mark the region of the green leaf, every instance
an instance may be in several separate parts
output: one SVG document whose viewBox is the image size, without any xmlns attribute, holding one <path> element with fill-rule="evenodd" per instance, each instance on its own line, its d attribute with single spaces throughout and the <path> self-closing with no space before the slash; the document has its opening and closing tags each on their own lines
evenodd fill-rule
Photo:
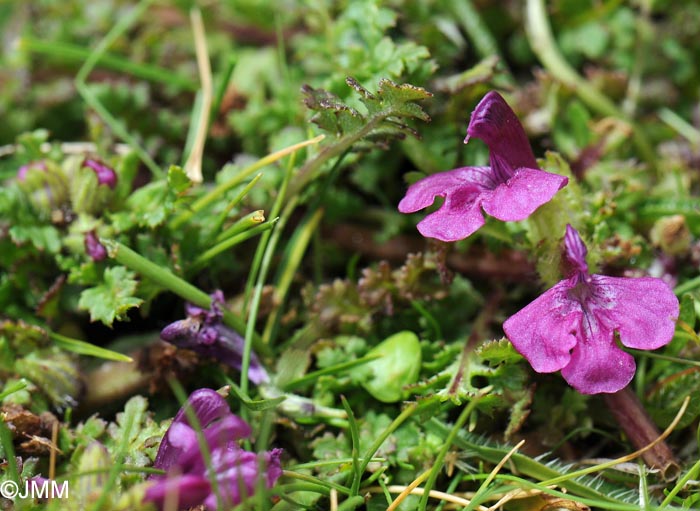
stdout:
<svg viewBox="0 0 700 511">
<path fill-rule="evenodd" d="M 82 382 L 76 358 L 72 355 L 56 347 L 51 347 L 33 351 L 25 357 L 17 359 L 15 365 L 15 370 L 17 374 L 32 382 L 42 390 L 55 406 L 62 408 L 76 405 L 76 400 L 82 389 Z"/>
<path fill-rule="evenodd" d="M 231 391 L 244 406 L 250 410 L 258 412 L 270 409 L 275 408 L 287 398 L 283 395 L 269 399 L 255 400 L 251 399 L 243 392 L 241 388 L 232 381 L 227 378 L 227 382 L 230 387 Z"/>
<path fill-rule="evenodd" d="M 501 363 L 512 363 L 521 360 L 522 356 L 516 351 L 510 342 L 505 338 L 498 340 L 493 340 L 487 341 L 482 344 L 475 350 L 477 356 L 493 365 Z"/>
<path fill-rule="evenodd" d="M 103 276 L 104 282 L 98 286 L 82 291 L 78 305 L 79 308 L 90 312 L 91 321 L 100 321 L 110 327 L 115 319 L 124 320 L 129 309 L 139 306 L 144 301 L 133 296 L 137 286 L 137 282 L 134 278 L 134 273 L 121 266 L 106 269 Z"/>
<path fill-rule="evenodd" d="M 58 346 L 68 351 L 78 354 L 96 357 L 102 359 L 123 362 L 133 362 L 132 358 L 126 355 L 107 349 L 99 347 L 87 342 L 71 338 L 52 332 L 48 334 Z"/>
<path fill-rule="evenodd" d="M 152 228 L 158 226 L 164 222 L 171 208 L 172 203 L 169 197 L 169 189 L 165 181 L 155 181 L 140 188 L 131 194 L 127 202 L 127 206 L 131 209 L 139 225 Z"/>
<path fill-rule="evenodd" d="M 192 182 L 181 167 L 173 165 L 171 165 L 168 171 L 167 179 L 169 187 L 177 194 L 180 195 L 184 193 L 192 186 Z"/>
<path fill-rule="evenodd" d="M 368 352 L 368 356 L 380 355 L 380 358 L 369 363 L 364 368 L 368 377 L 362 382 L 362 386 L 374 397 L 380 401 L 389 403 L 398 401 L 406 397 L 407 393 L 405 387 L 416 382 L 420 371 L 422 356 L 420 342 L 415 333 L 408 331 L 404 331 L 393 335 Z"/>
<path fill-rule="evenodd" d="M 61 237 L 59 231 L 52 226 L 48 225 L 43 226 L 33 225 L 24 226 L 14 225 L 9 229 L 9 233 L 13 242 L 17 244 L 22 244 L 28 242 L 32 244 L 37 250 L 54 254 L 58 253 L 61 247 Z"/>
<path fill-rule="evenodd" d="M 380 80 L 376 94 L 371 93 L 352 77 L 348 77 L 345 82 L 360 95 L 360 99 L 368 112 L 364 114 L 349 106 L 332 93 L 306 85 L 302 89 L 306 106 L 316 112 L 311 120 L 325 130 L 339 137 L 343 136 L 365 140 L 384 147 L 389 139 L 404 138 L 407 133 L 419 138 L 418 132 L 402 122 L 405 120 L 418 119 L 426 122 L 430 121 L 430 117 L 416 102 L 432 97 L 432 94 L 425 89 L 408 84 L 397 84 L 387 79 Z M 358 149 L 368 149 L 360 144 Z"/>
<path fill-rule="evenodd" d="M 680 301 L 680 311 L 678 320 L 683 322 L 691 328 L 694 328 L 696 320 L 695 303 L 693 295 L 689 293 L 685 293 L 682 297 Z"/>
</svg>

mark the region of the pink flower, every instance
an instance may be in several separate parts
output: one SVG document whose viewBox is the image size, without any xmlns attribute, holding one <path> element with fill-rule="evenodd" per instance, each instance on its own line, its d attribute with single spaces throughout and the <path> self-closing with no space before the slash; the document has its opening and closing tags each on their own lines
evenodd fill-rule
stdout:
<svg viewBox="0 0 700 511">
<path fill-rule="evenodd" d="M 656 278 L 620 278 L 589 274 L 586 259 L 587 249 L 576 230 L 568 224 L 565 239 L 566 256 L 574 269 L 572 275 L 557 284 L 505 322 L 503 326 L 506 335 L 515 347 L 530 363 L 535 371 L 545 373 L 561 370 L 562 376 L 570 385 L 583 394 L 614 393 L 625 387 L 634 376 L 635 364 L 633 357 L 617 347 L 615 332 L 624 346 L 644 350 L 654 350 L 671 342 L 679 309 L 678 300 L 666 283 Z"/>
<path fill-rule="evenodd" d="M 481 138 L 490 149 L 490 165 L 485 167 L 464 167 L 431 175 L 411 185 L 397 208 L 403 213 L 412 213 L 431 205 L 437 196 L 444 197 L 444 203 L 439 209 L 419 222 L 418 229 L 423 236 L 436 238 L 445 241 L 455 241 L 468 237 L 481 227 L 485 222 L 481 209 L 493 217 L 505 221 L 520 221 L 531 215 L 537 208 L 551 199 L 569 181 L 566 177 L 539 170 L 525 133 L 518 119 L 502 97 L 497 92 L 491 91 L 484 97 L 473 112 L 468 128 L 465 143 L 472 137 Z"/>
</svg>

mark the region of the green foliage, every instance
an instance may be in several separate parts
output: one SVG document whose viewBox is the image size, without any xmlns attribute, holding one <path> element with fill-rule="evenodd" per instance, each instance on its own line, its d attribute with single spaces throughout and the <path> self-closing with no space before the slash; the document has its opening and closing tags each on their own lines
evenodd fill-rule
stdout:
<svg viewBox="0 0 700 511">
<path fill-rule="evenodd" d="M 72 1 L 0 5 L 0 83 L 0 375 L 2 404 L 20 405 L 35 420 L 53 411 L 60 419 L 56 476 L 71 481 L 71 502 L 17 502 L 17 509 L 140 509 L 147 481 L 142 469 L 151 465 L 167 424 L 152 417 L 171 417 L 180 404 L 162 392 L 173 378 L 187 388 L 230 386 L 230 401 L 252 426 L 255 450 L 283 447 L 285 475 L 270 495 L 261 493 L 242 505 L 245 509 L 329 509 L 337 491 L 340 509 L 386 509 L 395 497 L 391 485 L 408 485 L 430 469 L 432 489 L 472 500 L 461 507 L 619 509 L 695 509 L 698 465 L 691 448 L 700 409 L 694 399 L 668 441 L 686 475 L 676 483 L 664 481 L 654 472 L 628 473 L 594 467 L 595 476 L 575 474 L 583 457 L 613 458 L 633 449 L 596 399 L 575 393 L 556 375 L 536 375 L 501 333 L 503 320 L 561 277 L 561 239 L 566 223 L 574 224 L 588 244 L 590 269 L 613 276 L 660 276 L 674 285 L 682 308 L 673 342 L 652 354 L 634 353 L 639 369 L 632 385 L 658 426 L 667 427 L 686 398 L 700 392 L 697 374 L 700 218 L 697 113 L 700 7 L 694 2 L 543 2 L 363 0 L 349 2 L 240 0 L 214 3 L 97 0 L 88 5 Z M 407 186 L 424 175 L 487 162 L 487 149 L 478 141 L 462 144 L 473 105 L 491 88 L 501 91 L 522 120 L 542 169 L 569 177 L 569 184 L 525 222 L 504 224 L 491 219 L 470 239 L 450 246 L 418 238 L 414 216 L 401 216 L 395 208 Z M 243 358 L 254 348 L 272 380 L 256 388 L 234 369 L 157 342 L 159 328 L 182 317 L 183 301 L 206 309 L 216 288 L 225 292 L 224 322 L 245 336 Z M 24 435 L 3 430 L 0 481 L 48 473 L 48 456 L 23 452 Z M 204 103 L 189 10 L 202 10 L 213 83 L 212 106 L 205 134 L 192 121 Z M 182 169 L 194 136 L 205 135 L 202 184 L 191 182 Z M 88 156 L 116 169 L 117 187 L 102 186 L 83 162 Z M 410 495 L 397 509 L 446 509 L 449 504 Z M 519 436 L 528 441 L 490 480 L 487 475 L 504 459 Z M 93 259 L 85 244 L 89 234 L 101 241 L 109 254 Z M 309 138 L 320 129 L 327 137 L 275 156 L 267 154 Z M 531 15 L 538 5 L 554 33 L 551 39 Z M 523 491 L 542 495 L 495 504 L 498 499 Z M 51 439 L 32 432 L 32 440 L 50 446 Z M 469 419 L 457 432 L 455 418 Z M 115 360 L 80 359 L 86 354 Z"/>
<path fill-rule="evenodd" d="M 89 311 L 92 321 L 100 321 L 110 327 L 115 320 L 124 320 L 128 310 L 141 304 L 143 300 L 134 296 L 137 286 L 134 273 L 121 266 L 105 269 L 103 284 L 84 290 L 81 294 L 78 307 Z"/>
<path fill-rule="evenodd" d="M 403 119 L 419 119 L 427 122 L 431 119 L 416 102 L 428 98 L 433 95 L 422 88 L 408 84 L 398 85 L 387 79 L 380 80 L 376 94 L 371 93 L 353 78 L 348 77 L 345 83 L 360 94 L 360 99 L 368 112 L 364 115 L 354 108 L 348 106 L 332 93 L 321 89 L 317 90 L 308 85 L 303 88 L 304 102 L 307 107 L 317 112 L 310 120 L 335 136 L 345 136 L 356 142 L 363 139 L 385 147 L 391 138 L 404 138 L 406 133 L 417 136 L 417 132 L 403 123 Z M 364 148 L 363 144 L 356 144 L 355 149 Z"/>
<path fill-rule="evenodd" d="M 418 337 L 413 332 L 405 331 L 394 334 L 369 351 L 367 356 L 380 356 L 362 368 L 367 372 L 362 384 L 365 389 L 376 399 L 383 402 L 395 402 L 407 397 L 406 387 L 416 382 L 421 366 L 421 349 Z"/>
</svg>

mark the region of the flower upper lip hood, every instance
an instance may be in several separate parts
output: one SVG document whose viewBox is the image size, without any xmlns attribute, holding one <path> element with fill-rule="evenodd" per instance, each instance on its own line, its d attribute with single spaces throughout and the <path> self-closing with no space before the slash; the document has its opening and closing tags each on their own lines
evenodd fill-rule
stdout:
<svg viewBox="0 0 700 511">
<path fill-rule="evenodd" d="M 443 205 L 420 222 L 418 228 L 422 235 L 446 241 L 454 241 L 468 237 L 485 223 L 481 208 L 490 215 L 504 221 L 517 221 L 525 219 L 540 206 L 550 200 L 569 181 L 566 177 L 546 172 L 539 169 L 525 133 L 516 115 L 497 92 L 491 91 L 483 98 L 473 112 L 468 128 L 465 143 L 473 136 L 482 140 L 489 146 L 490 165 L 485 167 L 464 167 L 431 175 L 411 185 L 397 207 L 401 213 L 411 213 L 430 206 L 438 195 L 445 198 Z"/>
<path fill-rule="evenodd" d="M 585 258 L 587 250 L 577 231 L 569 225 L 565 237 L 566 256 L 573 267 L 573 273 L 550 289 L 505 322 L 502 328 L 514 346 L 530 363 L 535 371 L 545 373 L 561 370 L 563 378 L 582 394 L 611 393 L 619 391 L 631 381 L 635 371 L 634 358 L 620 349 L 615 342 L 616 332 L 623 346 L 644 350 L 654 350 L 672 341 L 680 303 L 670 288 L 661 279 L 648 277 L 638 278 L 618 278 L 589 273 Z"/>
</svg>

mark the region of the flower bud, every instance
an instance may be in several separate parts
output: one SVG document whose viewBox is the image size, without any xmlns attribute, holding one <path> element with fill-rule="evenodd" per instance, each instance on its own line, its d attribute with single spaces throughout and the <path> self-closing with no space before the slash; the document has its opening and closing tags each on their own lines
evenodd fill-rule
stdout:
<svg viewBox="0 0 700 511">
<path fill-rule="evenodd" d="M 104 260 L 107 256 L 107 251 L 105 247 L 100 243 L 95 231 L 94 230 L 84 233 L 84 242 L 85 250 L 88 256 L 95 262 Z"/>
<path fill-rule="evenodd" d="M 75 486 L 71 487 L 72 497 L 79 502 L 82 509 L 86 509 L 99 498 L 108 479 L 108 470 L 112 464 L 111 458 L 106 448 L 99 441 L 92 441 L 85 449 L 79 459 L 77 472 L 86 474 L 79 477 Z"/>
<path fill-rule="evenodd" d="M 652 243 L 669 255 L 680 255 L 686 253 L 690 249 L 691 237 L 684 215 L 674 215 L 659 218 L 651 229 L 650 236 Z"/>
<path fill-rule="evenodd" d="M 77 213 L 83 213 L 98 214 L 108 203 L 113 189 L 116 185 L 116 174 L 112 169 L 102 164 L 96 160 L 86 159 L 80 163 L 80 166 L 71 173 L 70 188 L 70 197 L 73 211 Z"/>
<path fill-rule="evenodd" d="M 98 178 L 98 183 L 101 185 L 105 185 L 112 189 L 114 189 L 117 183 L 117 175 L 113 169 L 94 159 L 85 159 L 84 166 L 93 170 Z"/>
<path fill-rule="evenodd" d="M 26 196 L 28 200 L 39 215 L 45 218 L 53 218 L 56 211 L 62 210 L 66 205 L 68 198 L 68 179 L 60 166 L 50 161 L 37 161 L 24 165 L 17 170 L 17 183 Z"/>
</svg>

